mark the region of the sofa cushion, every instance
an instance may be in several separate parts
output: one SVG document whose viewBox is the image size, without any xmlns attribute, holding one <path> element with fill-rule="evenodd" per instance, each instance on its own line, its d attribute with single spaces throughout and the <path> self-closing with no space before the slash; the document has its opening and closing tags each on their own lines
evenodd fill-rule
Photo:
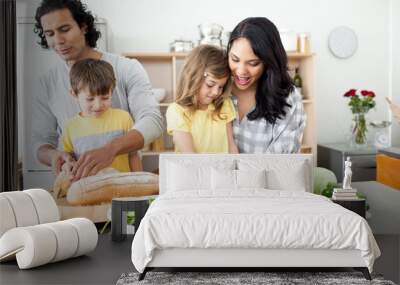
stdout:
<svg viewBox="0 0 400 285">
<path fill-rule="evenodd" d="M 48 191 L 41 189 L 28 189 L 30 190 L 4 192 L 0 193 L 0 214 L 2 222 L 0 224 L 0 237 L 7 231 L 15 227 L 28 226 L 51 222 L 58 221 L 60 217 L 58 209 L 54 200 Z"/>
<path fill-rule="evenodd" d="M 379 154 L 376 156 L 377 172 L 377 176 L 376 180 L 381 183 L 391 187 L 395 189 L 400 190 L 400 159 L 385 155 L 386 154 Z"/>
<path fill-rule="evenodd" d="M 36 212 L 38 216 L 39 224 L 41 224 L 58 221 L 60 218 L 59 210 L 54 200 L 48 191 L 41 189 L 29 189 L 22 192 L 29 195 L 33 202 L 35 207 Z"/>
<path fill-rule="evenodd" d="M 18 265 L 20 269 L 27 269 L 81 255 L 85 254 L 91 251 L 96 247 L 98 239 L 97 230 L 95 226 L 90 220 L 83 218 L 77 218 L 68 220 L 25 227 L 19 227 L 8 230 L 0 239 L 0 261 L 8 260 L 16 258 Z"/>
<path fill-rule="evenodd" d="M 2 195 L 0 195 L 0 215 L 1 219 L 0 228 L 0 237 L 6 232 L 11 229 L 17 227 L 17 226 L 14 213 L 11 205 L 8 199 L 4 198 L 6 197 Z"/>
<path fill-rule="evenodd" d="M 35 207 L 33 200 L 23 191 L 13 191 L 7 192 L 0 193 L 2 197 L 4 197 L 9 203 L 11 207 L 13 212 L 13 216 L 16 222 L 17 227 L 25 226 L 29 226 L 39 224 L 39 219 Z"/>
</svg>

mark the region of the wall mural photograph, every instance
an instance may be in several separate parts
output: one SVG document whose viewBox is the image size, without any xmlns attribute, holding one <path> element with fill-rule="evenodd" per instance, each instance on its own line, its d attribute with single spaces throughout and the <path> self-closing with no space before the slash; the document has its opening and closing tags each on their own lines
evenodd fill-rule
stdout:
<svg viewBox="0 0 400 285">
<path fill-rule="evenodd" d="M 400 28 L 400 2 L 396 0 L 334 1 L 323 0 L 318 6 L 310 0 L 228 2 L 163 0 L 5 0 L 0 2 L 1 23 L 0 76 L 1 139 L 0 244 L 0 271 L 3 284 L 83 284 L 182 284 L 196 282 L 207 284 L 263 283 L 268 284 L 290 283 L 363 284 L 369 280 L 378 284 L 396 284 L 400 282 L 400 103 Z"/>
</svg>

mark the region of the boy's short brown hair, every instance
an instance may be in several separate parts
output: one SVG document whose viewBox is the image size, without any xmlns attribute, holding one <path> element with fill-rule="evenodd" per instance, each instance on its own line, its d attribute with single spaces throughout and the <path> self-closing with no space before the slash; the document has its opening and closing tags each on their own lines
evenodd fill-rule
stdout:
<svg viewBox="0 0 400 285">
<path fill-rule="evenodd" d="M 70 71 L 70 81 L 71 87 L 74 93 L 77 94 L 84 88 L 88 88 L 91 95 L 103 95 L 107 94 L 114 89 L 116 80 L 114 74 L 113 67 L 108 62 L 101 60 L 89 59 L 85 59 L 76 62 L 72 67 Z"/>
</svg>

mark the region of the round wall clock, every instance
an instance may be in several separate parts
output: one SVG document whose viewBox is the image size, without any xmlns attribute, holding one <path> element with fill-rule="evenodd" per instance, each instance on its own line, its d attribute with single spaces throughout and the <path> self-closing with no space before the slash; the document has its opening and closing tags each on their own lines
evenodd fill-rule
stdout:
<svg viewBox="0 0 400 285">
<path fill-rule="evenodd" d="M 339 58 L 343 59 L 351 57 L 356 51 L 358 46 L 358 42 L 357 37 L 355 33 L 350 27 L 340 26 L 331 31 L 329 35 L 328 44 L 330 50 L 333 55 Z"/>
</svg>

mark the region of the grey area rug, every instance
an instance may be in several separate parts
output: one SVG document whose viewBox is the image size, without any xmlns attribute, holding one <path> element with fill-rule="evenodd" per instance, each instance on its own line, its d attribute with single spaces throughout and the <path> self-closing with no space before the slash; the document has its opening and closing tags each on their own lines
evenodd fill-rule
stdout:
<svg viewBox="0 0 400 285">
<path fill-rule="evenodd" d="M 396 285 L 392 281 L 384 280 L 382 276 L 378 275 L 372 275 L 373 281 L 366 280 L 361 272 L 148 272 L 144 280 L 138 281 L 139 273 L 132 273 L 122 274 L 116 284 L 119 285 L 126 285 L 141 284 L 139 285 L 154 284 L 160 285 L 167 284 L 175 285 L 194 284 L 233 285 L 260 284 L 275 285 L 279 284 L 286 285 L 308 284 L 345 285 L 371 284 L 376 285 Z"/>
</svg>

